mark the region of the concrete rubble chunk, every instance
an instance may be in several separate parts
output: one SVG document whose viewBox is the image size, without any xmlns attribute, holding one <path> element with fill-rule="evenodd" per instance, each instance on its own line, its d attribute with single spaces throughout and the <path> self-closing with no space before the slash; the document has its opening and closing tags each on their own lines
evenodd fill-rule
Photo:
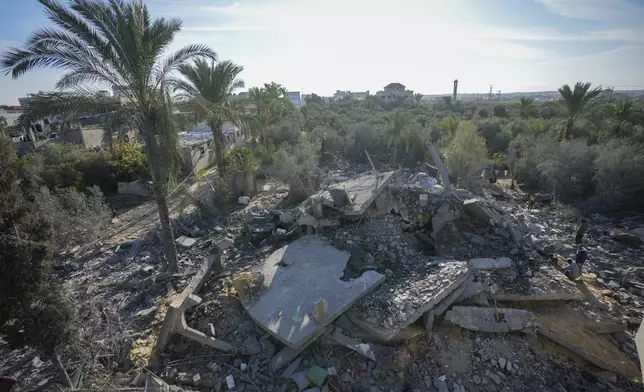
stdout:
<svg viewBox="0 0 644 392">
<path fill-rule="evenodd" d="M 638 355 L 640 362 L 640 364 L 644 364 L 644 322 L 644 318 L 643 318 L 634 339 L 636 344 Z M 644 365 L 642 367 L 642 378 L 644 381 Z"/>
<path fill-rule="evenodd" d="M 197 241 L 194 239 L 190 237 L 183 235 L 178 238 L 175 241 L 178 246 L 188 249 L 195 245 Z"/>
<path fill-rule="evenodd" d="M 462 302 L 475 296 L 483 291 L 483 286 L 481 282 L 470 282 L 465 289 L 459 297 L 455 302 L 456 303 Z"/>
<path fill-rule="evenodd" d="M 471 198 L 473 199 L 468 199 L 463 202 L 463 205 L 465 212 L 472 216 L 485 222 L 492 226 L 502 226 L 502 219 L 500 215 L 495 211 L 488 207 L 484 201 L 476 198 Z"/>
<path fill-rule="evenodd" d="M 535 322 L 535 317 L 533 313 L 521 309 L 468 307 L 456 306 L 446 313 L 445 320 L 450 322 L 463 328 L 475 331 L 501 333 L 520 330 L 533 326 Z"/>
<path fill-rule="evenodd" d="M 363 175 L 345 182 L 340 183 L 330 186 L 328 190 L 323 191 L 313 197 L 321 198 L 326 206 L 330 204 L 324 200 L 332 200 L 331 207 L 336 209 L 349 216 L 358 216 L 363 214 L 367 209 L 387 186 L 392 179 L 394 171 Z"/>
<path fill-rule="evenodd" d="M 482 271 L 493 270 L 498 269 L 511 268 L 514 264 L 512 260 L 508 257 L 502 257 L 498 258 L 480 258 L 470 259 L 468 263 L 474 269 Z"/>
<path fill-rule="evenodd" d="M 610 230 L 609 235 L 616 241 L 625 243 L 636 244 L 640 244 L 644 242 L 640 236 L 636 233 L 626 231 L 614 228 Z"/>
<path fill-rule="evenodd" d="M 531 276 L 524 276 L 511 285 L 507 285 L 502 289 L 494 290 L 490 290 L 489 298 L 499 301 L 582 301 L 585 297 L 573 281 L 566 277 L 563 273 L 556 269 L 551 265 L 546 263 L 541 265 Z"/>
<path fill-rule="evenodd" d="M 384 276 L 374 271 L 366 271 L 358 278 L 348 281 L 340 280 L 350 255 L 331 246 L 325 238 L 319 236 L 307 235 L 280 249 L 267 258 L 264 263 L 254 269 L 253 273 L 260 277 L 260 287 L 255 296 L 242 298 L 242 304 L 250 316 L 263 328 L 287 346 L 297 349 L 324 332 L 326 326 L 347 310 L 352 304 L 377 286 L 384 280 Z M 315 302 L 324 297 L 328 305 L 327 316 L 320 324 L 315 319 Z"/>
<path fill-rule="evenodd" d="M 404 328 L 415 322 L 426 312 L 438 306 L 446 298 L 471 278 L 471 272 L 466 262 L 454 261 L 427 264 L 419 260 L 416 266 L 429 265 L 423 269 L 418 269 L 398 278 L 394 285 L 388 284 L 386 288 L 379 287 L 371 294 L 356 303 L 346 314 L 351 321 L 369 334 L 376 336 L 379 340 L 389 341 L 393 338 Z M 377 312 L 373 311 L 373 298 L 381 298 L 389 298 L 384 308 Z"/>
<path fill-rule="evenodd" d="M 376 361 L 375 355 L 372 348 L 370 344 L 365 343 L 361 343 L 345 335 L 339 327 L 335 327 L 333 331 L 329 336 L 332 340 L 339 344 L 356 352 L 371 360 Z"/>
</svg>

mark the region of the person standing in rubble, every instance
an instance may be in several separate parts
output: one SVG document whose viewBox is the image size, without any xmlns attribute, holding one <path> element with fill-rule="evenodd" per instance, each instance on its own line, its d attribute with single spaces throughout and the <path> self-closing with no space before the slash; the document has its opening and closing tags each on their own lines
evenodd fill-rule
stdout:
<svg viewBox="0 0 644 392">
<path fill-rule="evenodd" d="M 578 248 L 575 257 L 575 261 L 576 263 L 579 267 L 580 272 L 582 271 L 584 263 L 586 262 L 588 253 L 587 252 L 583 247 L 582 245 L 578 245 Z"/>
<path fill-rule="evenodd" d="M 581 245 L 583 238 L 588 231 L 589 227 L 589 225 L 586 219 L 581 219 L 581 223 L 577 229 L 575 240 L 575 242 L 577 246 Z"/>
</svg>

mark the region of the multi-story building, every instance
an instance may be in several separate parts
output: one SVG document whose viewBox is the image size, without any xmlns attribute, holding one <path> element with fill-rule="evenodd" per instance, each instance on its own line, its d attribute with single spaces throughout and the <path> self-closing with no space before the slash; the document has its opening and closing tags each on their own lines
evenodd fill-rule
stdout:
<svg viewBox="0 0 644 392">
<path fill-rule="evenodd" d="M 302 102 L 301 95 L 299 91 L 290 91 L 286 93 L 286 98 L 298 108 L 302 107 Z"/>
<path fill-rule="evenodd" d="M 378 91 L 376 95 L 385 103 L 398 101 L 402 99 L 413 98 L 414 94 L 412 90 L 406 90 L 406 87 L 399 83 L 395 82 L 389 84 L 384 87 L 384 91 Z"/>
<path fill-rule="evenodd" d="M 113 98 L 119 101 L 120 104 L 127 104 L 132 102 L 130 97 L 131 95 L 130 90 L 124 86 L 120 86 L 114 85 L 112 88 Z"/>
<path fill-rule="evenodd" d="M 363 100 L 370 95 L 368 90 L 364 92 L 358 92 L 346 91 L 336 90 L 336 92 L 333 96 L 333 100 L 336 101 L 346 98 L 359 100 Z"/>
</svg>

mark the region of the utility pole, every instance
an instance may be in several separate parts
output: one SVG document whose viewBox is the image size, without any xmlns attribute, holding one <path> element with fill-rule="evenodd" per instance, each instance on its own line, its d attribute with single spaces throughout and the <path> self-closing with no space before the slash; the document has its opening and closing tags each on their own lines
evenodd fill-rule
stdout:
<svg viewBox="0 0 644 392">
<path fill-rule="evenodd" d="M 501 98 L 501 90 L 497 90 L 498 99 L 500 102 Z"/>
<path fill-rule="evenodd" d="M 489 100 L 493 99 L 492 98 L 493 85 L 490 85 L 489 92 Z"/>
</svg>

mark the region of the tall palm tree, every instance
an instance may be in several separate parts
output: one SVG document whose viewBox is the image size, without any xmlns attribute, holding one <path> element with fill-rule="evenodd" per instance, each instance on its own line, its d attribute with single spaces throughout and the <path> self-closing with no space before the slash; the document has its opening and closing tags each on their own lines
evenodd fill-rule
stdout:
<svg viewBox="0 0 644 392">
<path fill-rule="evenodd" d="M 637 121 L 641 114 L 635 107 L 633 103 L 630 99 L 620 100 L 605 108 L 605 114 L 610 118 L 617 122 L 613 132 L 618 136 L 620 135 L 625 124 L 629 122 L 633 123 Z"/>
<path fill-rule="evenodd" d="M 6 118 L 4 116 L 0 116 L 0 134 L 5 135 L 6 135 L 6 128 L 8 127 L 8 123 Z"/>
<path fill-rule="evenodd" d="M 533 107 L 534 99 L 530 97 L 526 97 L 524 96 L 520 98 L 520 116 L 526 119 L 530 117 L 530 111 Z"/>
<path fill-rule="evenodd" d="M 417 94 L 414 94 L 414 99 L 416 103 L 416 105 L 420 105 L 422 101 L 423 97 L 423 94 L 419 93 L 415 93 Z"/>
<path fill-rule="evenodd" d="M 567 124 L 560 135 L 560 140 L 568 139 L 575 120 L 578 116 L 598 102 L 598 98 L 601 93 L 601 87 L 597 87 L 591 90 L 591 83 L 577 82 L 572 90 L 567 84 L 558 89 L 559 92 L 563 101 L 563 105 L 567 112 L 568 118 Z"/>
<path fill-rule="evenodd" d="M 163 56 L 182 24 L 178 19 L 152 18 L 142 0 L 69 0 L 69 6 L 64 6 L 55 0 L 39 0 L 55 28 L 40 28 L 33 33 L 23 48 L 10 48 L 2 57 L 3 68 L 16 79 L 28 71 L 43 67 L 59 68 L 67 71 L 57 83 L 56 88 L 63 89 L 83 85 L 120 86 L 134 110 L 134 121 L 145 141 L 159 215 L 166 267 L 170 273 L 177 269 L 176 252 L 167 203 L 168 183 L 172 173 L 170 169 L 175 161 L 178 136 L 172 125 L 172 104 L 168 82 L 172 75 L 182 63 L 198 57 L 216 58 L 216 53 L 205 45 L 189 45 L 167 56 Z"/>
<path fill-rule="evenodd" d="M 207 115 L 207 121 L 213 133 L 218 170 L 221 176 L 224 172 L 224 163 L 223 150 L 224 140 L 222 130 L 222 125 L 225 120 L 229 120 L 239 124 L 239 112 L 235 111 L 235 106 L 230 104 L 229 98 L 236 89 L 246 86 L 243 80 L 237 78 L 244 68 L 229 61 L 223 61 L 215 64 L 214 60 L 197 59 L 193 64 L 183 64 L 178 68 L 186 80 L 177 82 L 175 89 L 181 92 L 181 97 L 191 101 L 203 108 Z"/>
<path fill-rule="evenodd" d="M 410 127 L 412 119 L 410 114 L 404 110 L 396 109 L 392 115 L 387 117 L 388 124 L 387 135 L 387 140 L 388 146 L 391 150 L 392 158 L 392 163 L 396 163 L 400 153 L 404 153 L 409 150 L 409 139 Z"/>
<path fill-rule="evenodd" d="M 285 109 L 289 106 L 290 102 L 286 98 L 286 89 L 279 84 L 272 82 L 270 84 L 265 83 L 263 87 L 254 87 L 249 90 L 249 102 L 255 106 L 255 128 L 258 129 L 261 143 L 266 143 L 265 131 L 276 119 L 277 116 L 283 114 Z"/>
</svg>

